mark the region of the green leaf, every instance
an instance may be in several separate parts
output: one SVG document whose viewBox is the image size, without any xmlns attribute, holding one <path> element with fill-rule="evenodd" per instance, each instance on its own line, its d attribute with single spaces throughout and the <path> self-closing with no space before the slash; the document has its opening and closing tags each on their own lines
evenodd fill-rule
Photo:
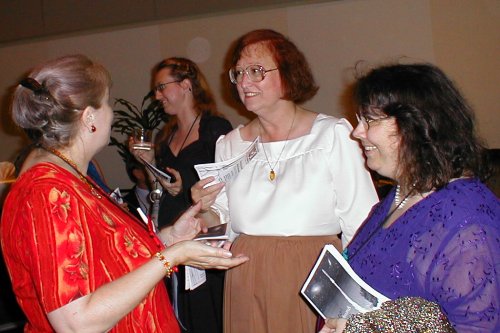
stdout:
<svg viewBox="0 0 500 333">
<path fill-rule="evenodd" d="M 168 121 L 169 116 L 163 111 L 163 108 L 160 102 L 154 99 L 154 95 L 152 92 L 148 92 L 143 99 L 140 108 L 125 99 L 121 98 L 115 99 L 114 108 L 114 120 L 112 124 L 112 129 L 113 133 L 118 133 L 122 136 L 124 135 L 129 136 L 134 128 L 142 128 L 154 130 L 164 123 Z M 117 147 L 118 152 L 122 159 L 126 162 L 133 157 L 128 148 L 128 138 L 125 142 L 121 142 L 116 138 L 111 136 L 109 145 Z"/>
</svg>

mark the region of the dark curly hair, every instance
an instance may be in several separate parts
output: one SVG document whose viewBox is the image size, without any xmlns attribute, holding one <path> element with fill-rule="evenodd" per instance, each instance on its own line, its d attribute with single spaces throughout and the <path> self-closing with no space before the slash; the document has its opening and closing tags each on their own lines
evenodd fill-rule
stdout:
<svg viewBox="0 0 500 333">
<path fill-rule="evenodd" d="M 354 97 L 359 107 L 360 114 L 367 117 L 386 115 L 395 118 L 401 140 L 399 154 L 399 176 L 401 185 L 408 188 L 413 185 L 416 191 L 423 192 L 441 188 L 454 178 L 463 177 L 478 177 L 483 180 L 489 175 L 489 168 L 485 162 L 486 150 L 475 133 L 474 116 L 472 109 L 452 81 L 436 66 L 429 64 L 397 64 L 383 66 L 372 70 L 367 74 L 356 81 L 354 92 Z"/>
<path fill-rule="evenodd" d="M 249 32 L 242 36 L 237 40 L 233 50 L 230 64 L 231 68 L 235 66 L 240 58 L 246 47 L 253 44 L 262 43 L 270 52 L 278 68 L 283 88 L 283 99 L 291 101 L 298 104 L 302 104 L 310 99 L 315 95 L 319 88 L 316 84 L 309 65 L 303 54 L 293 42 L 280 33 L 269 29 L 261 29 Z M 233 96 L 239 96 L 236 92 Z"/>
</svg>

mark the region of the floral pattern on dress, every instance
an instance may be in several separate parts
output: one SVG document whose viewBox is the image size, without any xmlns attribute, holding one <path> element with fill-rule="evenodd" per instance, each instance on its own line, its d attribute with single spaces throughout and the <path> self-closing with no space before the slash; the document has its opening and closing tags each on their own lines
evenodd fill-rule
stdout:
<svg viewBox="0 0 500 333">
<path fill-rule="evenodd" d="M 142 302 L 133 310 L 133 318 L 134 332 L 141 333 L 153 333 L 157 331 L 157 324 L 154 315 L 149 311 L 145 307 L 144 302 Z"/>
<path fill-rule="evenodd" d="M 3 253 L 12 278 L 12 285 L 19 303 L 29 318 L 24 332 L 51 332 L 52 328 L 47 318 L 47 313 L 91 293 L 103 285 L 124 275 L 145 263 L 157 249 L 155 242 L 150 236 L 146 228 L 132 219 L 120 208 L 105 197 L 97 198 L 91 193 L 88 186 L 72 174 L 58 166 L 50 163 L 42 163 L 23 173 L 12 187 L 4 205 L 1 227 Z M 147 294 L 142 303 L 119 321 L 110 331 L 114 333 L 144 332 L 153 333 L 167 332 L 178 333 L 179 329 L 170 305 L 164 283 L 159 283 Z"/>
<path fill-rule="evenodd" d="M 108 226 L 112 228 L 116 228 L 116 225 L 112 218 L 107 215 L 108 214 L 102 213 L 101 215 L 103 219 L 103 220 Z"/>
<path fill-rule="evenodd" d="M 64 191 L 62 192 L 55 188 L 52 188 L 49 193 L 49 202 L 51 205 L 51 210 L 53 215 L 58 218 L 62 221 L 66 221 L 68 217 L 70 208 L 70 198 L 68 193 Z"/>
<path fill-rule="evenodd" d="M 124 240 L 124 244 L 127 252 L 132 258 L 138 258 L 139 256 L 145 258 L 150 258 L 151 254 L 141 241 L 136 238 L 130 231 L 129 229 L 126 229 L 124 234 L 123 236 Z"/>
<path fill-rule="evenodd" d="M 66 263 L 64 267 L 64 271 L 69 274 L 69 279 L 73 281 L 80 279 L 86 280 L 88 277 L 88 264 L 83 260 L 83 256 L 85 249 L 81 233 L 78 229 L 74 229 L 69 233 L 69 237 L 67 242 L 65 248 L 67 255 Z"/>
</svg>

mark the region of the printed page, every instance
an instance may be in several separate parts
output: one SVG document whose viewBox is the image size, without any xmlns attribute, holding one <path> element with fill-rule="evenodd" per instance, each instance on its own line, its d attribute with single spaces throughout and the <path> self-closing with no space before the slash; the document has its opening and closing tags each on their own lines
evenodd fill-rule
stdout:
<svg viewBox="0 0 500 333">
<path fill-rule="evenodd" d="M 195 289 L 201 285 L 206 282 L 206 275 L 205 270 L 201 269 L 198 269 L 190 266 L 185 266 L 185 290 L 193 290 Z"/>
<path fill-rule="evenodd" d="M 231 159 L 225 161 L 214 163 L 199 164 L 194 166 L 201 180 L 210 176 L 214 176 L 215 180 L 204 187 L 206 187 L 221 182 L 228 183 L 232 181 L 238 174 L 258 152 L 258 144 L 261 138 L 257 137 L 243 153 Z"/>
<path fill-rule="evenodd" d="M 382 303 L 389 299 L 375 290 L 363 281 L 352 269 L 346 261 L 333 245 L 326 245 L 320 255 L 308 278 L 301 289 L 301 293 L 306 299 L 318 312 L 324 318 L 346 318 L 353 314 L 366 312 L 379 309 Z"/>
</svg>

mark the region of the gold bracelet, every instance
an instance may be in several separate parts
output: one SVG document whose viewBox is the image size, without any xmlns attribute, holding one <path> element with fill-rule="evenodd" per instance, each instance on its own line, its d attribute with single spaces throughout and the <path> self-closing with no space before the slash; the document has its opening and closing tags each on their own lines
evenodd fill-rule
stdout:
<svg viewBox="0 0 500 333">
<path fill-rule="evenodd" d="M 158 251 L 155 255 L 161 263 L 162 263 L 166 270 L 166 273 L 165 275 L 168 279 L 174 271 L 177 271 L 177 267 L 171 267 L 170 262 L 166 259 L 164 255 L 159 252 Z"/>
</svg>

